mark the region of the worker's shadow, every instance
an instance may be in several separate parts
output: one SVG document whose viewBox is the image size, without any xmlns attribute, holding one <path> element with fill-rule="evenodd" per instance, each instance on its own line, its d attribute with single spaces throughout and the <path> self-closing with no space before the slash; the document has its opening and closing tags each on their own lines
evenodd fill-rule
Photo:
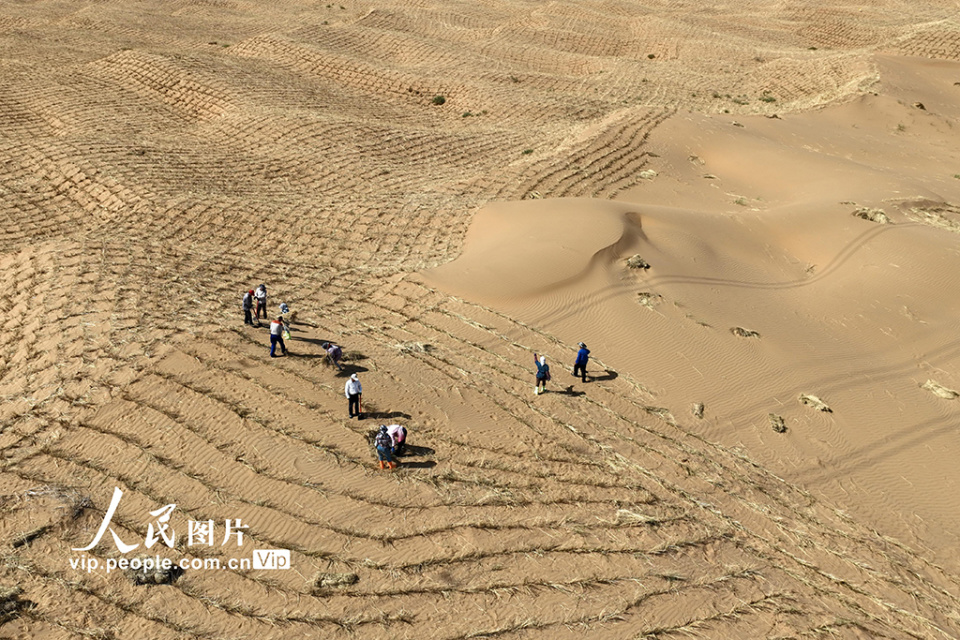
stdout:
<svg viewBox="0 0 960 640">
<path fill-rule="evenodd" d="M 435 467 L 437 463 L 433 460 L 415 461 L 408 460 L 404 457 L 400 457 L 399 469 L 423 469 Z"/>
<path fill-rule="evenodd" d="M 321 346 L 324 344 L 331 342 L 329 340 L 317 338 L 311 338 L 296 336 L 292 336 L 290 340 L 301 342 L 305 342 L 316 345 Z"/>
<path fill-rule="evenodd" d="M 551 392 L 554 393 L 573 397 L 577 397 L 585 395 L 585 392 L 581 391 L 575 391 L 572 385 L 570 385 L 563 389 Z"/>
<path fill-rule="evenodd" d="M 405 413 L 397 411 L 389 412 L 384 412 L 374 411 L 372 412 L 363 412 L 364 418 L 375 419 L 373 420 L 394 419 L 399 418 L 409 420 L 411 416 Z"/>
<path fill-rule="evenodd" d="M 607 369 L 609 370 L 605 370 L 605 375 L 597 376 L 588 376 L 588 380 L 597 381 L 608 381 L 613 380 L 617 378 L 619 374 L 617 372 Z"/>
<path fill-rule="evenodd" d="M 286 354 L 289 356 L 301 359 L 313 359 L 324 358 L 326 354 L 319 354 L 295 353 L 291 351 Z"/>
<path fill-rule="evenodd" d="M 404 449 L 403 454 L 399 457 L 434 455 L 435 454 L 435 450 L 431 448 L 412 445 L 406 445 Z"/>
<path fill-rule="evenodd" d="M 370 370 L 365 367 L 357 365 L 347 364 L 343 364 L 341 369 L 337 371 L 336 376 L 339 377 L 349 377 L 354 374 L 364 373 Z"/>
</svg>

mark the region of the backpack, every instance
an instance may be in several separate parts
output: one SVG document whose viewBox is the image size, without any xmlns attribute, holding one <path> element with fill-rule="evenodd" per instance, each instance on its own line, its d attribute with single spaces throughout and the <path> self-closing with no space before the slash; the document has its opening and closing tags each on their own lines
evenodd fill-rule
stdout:
<svg viewBox="0 0 960 640">
<path fill-rule="evenodd" d="M 544 365 L 543 378 L 543 380 L 547 381 L 551 381 L 551 377 L 549 369 L 549 365 Z"/>
<path fill-rule="evenodd" d="M 378 432 L 377 437 L 376 435 L 375 443 L 378 448 L 391 448 L 393 443 L 391 438 L 389 434 L 385 432 Z"/>
</svg>

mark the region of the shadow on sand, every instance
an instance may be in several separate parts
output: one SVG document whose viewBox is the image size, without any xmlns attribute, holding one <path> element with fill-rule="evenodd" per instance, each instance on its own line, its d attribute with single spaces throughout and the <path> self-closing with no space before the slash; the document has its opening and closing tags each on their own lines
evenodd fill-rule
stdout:
<svg viewBox="0 0 960 640">
<path fill-rule="evenodd" d="M 362 412 L 365 419 L 383 420 L 400 418 L 408 421 L 411 417 L 410 415 L 402 412 L 396 411 L 390 412 L 373 411 L 369 412 Z M 377 434 L 373 431 L 373 435 Z"/>
<path fill-rule="evenodd" d="M 619 374 L 612 370 L 605 370 L 605 374 L 600 376 L 588 376 L 588 380 L 595 381 L 608 381 L 613 380 L 617 378 Z"/>
<path fill-rule="evenodd" d="M 551 393 L 570 396 L 573 397 L 577 397 L 585 395 L 585 392 L 581 391 L 575 391 L 572 384 L 563 389 L 554 391 L 549 391 L 546 393 Z"/>
<path fill-rule="evenodd" d="M 437 463 L 433 460 L 417 461 L 409 461 L 403 458 L 398 465 L 398 469 L 426 469 L 435 467 Z"/>
<path fill-rule="evenodd" d="M 435 450 L 431 448 L 412 445 L 406 445 L 404 450 L 400 457 L 420 456 L 433 455 L 435 454 Z"/>
<path fill-rule="evenodd" d="M 336 371 L 336 376 L 338 377 L 345 378 L 350 376 L 355 373 L 359 374 L 369 371 L 369 369 L 362 366 L 347 363 L 342 365 L 342 369 Z"/>
</svg>

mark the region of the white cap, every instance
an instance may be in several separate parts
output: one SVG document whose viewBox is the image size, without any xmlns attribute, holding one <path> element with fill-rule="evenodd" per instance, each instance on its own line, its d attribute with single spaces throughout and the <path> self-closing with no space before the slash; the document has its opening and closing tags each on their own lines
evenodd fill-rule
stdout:
<svg viewBox="0 0 960 640">
<path fill-rule="evenodd" d="M 351 375 L 351 379 L 356 380 L 358 380 L 358 375 L 355 373 Z"/>
</svg>

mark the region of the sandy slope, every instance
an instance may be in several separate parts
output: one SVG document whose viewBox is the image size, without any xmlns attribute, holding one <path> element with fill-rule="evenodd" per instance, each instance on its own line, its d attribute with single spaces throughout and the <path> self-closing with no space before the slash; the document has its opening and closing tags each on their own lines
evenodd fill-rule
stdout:
<svg viewBox="0 0 960 640">
<path fill-rule="evenodd" d="M 783 119 L 743 118 L 733 127 L 730 118 L 678 116 L 661 126 L 649 143 L 661 156 L 653 165 L 661 172 L 651 184 L 627 194 L 621 204 L 582 200 L 490 206 L 478 215 L 460 259 L 430 272 L 429 280 L 468 299 L 482 300 L 533 325 L 553 331 L 570 345 L 584 339 L 607 367 L 641 377 L 653 401 L 681 414 L 696 401 L 707 405 L 706 420 L 696 428 L 708 438 L 740 447 L 777 473 L 821 492 L 879 529 L 927 549 L 953 567 L 958 518 L 955 426 L 960 406 L 921 387 L 929 380 L 957 389 L 960 255 L 956 234 L 924 224 L 915 209 L 936 208 L 960 197 L 956 179 L 944 168 L 958 165 L 953 78 L 960 77 L 958 64 L 881 58 L 879 92 L 847 105 Z M 881 224 L 850 215 L 856 211 L 883 207 L 893 223 Z M 798 402 L 800 394 L 814 394 L 828 403 L 832 412 L 818 412 Z M 790 431 L 781 437 L 770 432 L 768 413 L 784 416 Z M 628 269 L 624 259 L 638 253 L 653 266 L 649 271 Z M 698 211 L 662 207 L 665 201 L 701 205 Z M 737 326 L 758 332 L 759 338 L 742 338 L 729 332 Z M 619 219 L 622 234 L 612 243 L 608 224 Z M 557 355 L 566 369 L 572 365 L 569 346 Z M 497 252 L 510 258 L 496 261 L 488 247 L 498 237 Z"/>
<path fill-rule="evenodd" d="M 960 634 L 960 584 L 953 549 L 956 403 L 918 387 L 929 378 L 956 390 L 957 286 L 956 69 L 956 7 L 912 2 L 714 5 L 690 2 L 368 2 L 40 1 L 0 5 L 0 303 L 7 312 L 0 337 L 0 585 L 22 589 L 0 597 L 18 613 L 0 621 L 0 636 L 32 638 L 468 638 L 839 637 L 948 638 Z M 101 523 L 115 486 L 126 492 L 112 522 L 123 540 L 144 540 L 151 511 L 173 502 L 178 544 L 159 553 L 173 559 L 228 559 L 229 547 L 196 548 L 183 542 L 186 520 L 241 518 L 249 527 L 246 547 L 290 549 L 292 571 L 189 570 L 171 585 L 136 586 L 119 573 L 74 571 L 68 562 Z M 260 281 L 299 312 L 287 359 L 266 358 L 266 332 L 240 324 L 239 294 Z M 320 342 L 340 340 L 364 382 L 367 422 L 347 420 L 342 375 L 322 366 Z M 416 449 L 394 475 L 375 470 L 368 436 L 377 423 L 407 423 Z M 585 389 L 562 371 L 579 339 L 595 350 L 594 379 Z M 532 351 L 547 353 L 555 365 L 554 394 L 532 394 Z M 894 224 L 880 225 L 850 216 L 857 207 L 883 208 Z M 823 415 L 797 403 L 798 393 L 816 393 L 834 409 Z M 638 251 L 654 266 L 647 272 L 626 271 L 621 259 Z M 105 562 L 119 554 L 107 541 L 89 555 Z M 317 584 L 323 574 L 353 574 L 357 581 Z M 785 417 L 787 433 L 770 431 L 768 412 Z M 757 330 L 760 338 L 736 338 L 732 325 Z M 704 420 L 688 413 L 693 401 L 706 404 Z"/>
</svg>

